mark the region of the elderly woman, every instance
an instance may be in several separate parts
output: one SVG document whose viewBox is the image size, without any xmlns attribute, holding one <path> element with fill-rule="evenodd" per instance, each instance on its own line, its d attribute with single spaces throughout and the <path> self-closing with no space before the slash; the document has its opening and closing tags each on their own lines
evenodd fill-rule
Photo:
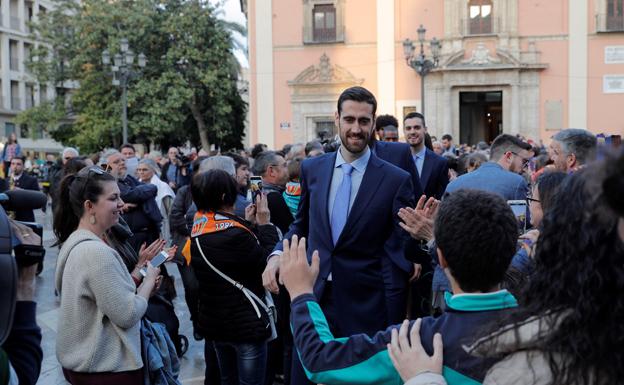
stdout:
<svg viewBox="0 0 624 385">
<path fill-rule="evenodd" d="M 171 187 L 160 179 L 160 169 L 157 163 L 151 159 L 143 159 L 139 161 L 136 171 L 138 179 L 143 183 L 156 185 L 157 189 L 157 195 L 155 200 L 163 218 L 162 233 L 164 239 L 169 240 L 170 236 L 169 217 L 175 194 Z"/>
<path fill-rule="evenodd" d="M 271 223 L 266 197 L 259 196 L 255 205 L 250 205 L 246 211 L 246 220 L 234 215 L 234 206 L 238 190 L 236 181 L 232 175 L 222 170 L 214 169 L 194 176 L 191 186 L 192 196 L 198 210 L 195 216 L 190 242 L 185 249 L 190 245 L 191 263 L 199 282 L 198 330 L 209 341 L 213 341 L 219 364 L 222 384 L 264 384 L 267 355 L 267 340 L 271 334 L 269 316 L 263 309 L 264 303 L 260 303 L 254 298 L 264 298 L 265 294 L 261 278 L 266 262 L 266 258 L 278 240 L 277 230 Z M 240 285 L 253 294 L 243 290 Z M 230 280 L 236 281 L 236 287 Z"/>
<path fill-rule="evenodd" d="M 60 296 L 59 328 L 56 340 L 56 353 L 66 379 L 73 384 L 137 384 L 143 382 L 140 331 L 140 322 L 147 308 L 147 301 L 158 286 L 159 269 L 148 266 L 146 276 L 141 285 L 137 288 L 118 252 L 110 246 L 106 232 L 118 222 L 123 205 L 115 178 L 98 167 L 89 167 L 64 178 L 61 184 L 59 200 L 54 217 L 54 231 L 61 246 L 58 258 L 54 284 Z"/>
</svg>

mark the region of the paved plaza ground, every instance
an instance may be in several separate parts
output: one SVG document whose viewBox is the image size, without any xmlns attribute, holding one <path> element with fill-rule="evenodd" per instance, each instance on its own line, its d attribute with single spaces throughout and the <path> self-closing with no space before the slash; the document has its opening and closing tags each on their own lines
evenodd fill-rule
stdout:
<svg viewBox="0 0 624 385">
<path fill-rule="evenodd" d="M 44 355 L 40 377 L 37 384 L 48 385 L 67 384 L 62 374 L 55 352 L 55 346 L 56 332 L 60 326 L 57 322 L 58 316 L 59 299 L 54 295 L 54 274 L 58 251 L 58 247 L 52 247 L 54 237 L 51 227 L 52 216 L 48 206 L 48 214 L 44 213 L 39 210 L 35 212 L 37 221 L 44 225 L 44 244 L 46 248 L 46 254 L 43 273 L 37 278 L 36 298 L 37 304 L 37 322 L 41 328 L 43 336 L 42 345 Z M 187 306 L 184 300 L 184 291 L 177 267 L 172 264 L 168 264 L 167 268 L 170 274 L 174 276 L 178 295 L 174 302 L 175 309 L 181 324 L 180 333 L 186 335 L 189 340 L 189 349 L 180 360 L 181 366 L 180 381 L 186 385 L 203 385 L 204 375 L 203 341 L 195 341 L 192 336 L 192 327 Z"/>
</svg>

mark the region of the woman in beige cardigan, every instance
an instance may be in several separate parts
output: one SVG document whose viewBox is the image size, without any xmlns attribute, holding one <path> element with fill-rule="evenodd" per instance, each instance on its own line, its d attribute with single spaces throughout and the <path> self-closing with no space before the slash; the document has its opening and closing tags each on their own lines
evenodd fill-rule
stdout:
<svg viewBox="0 0 624 385">
<path fill-rule="evenodd" d="M 98 167 L 94 166 L 68 176 L 62 181 L 59 200 L 54 218 L 54 231 L 62 247 L 58 257 L 55 281 L 60 297 L 60 308 L 56 351 L 66 379 L 73 384 L 109 384 L 114 385 L 141 384 L 143 380 L 140 335 L 140 321 L 146 311 L 148 299 L 158 285 L 159 270 L 148 264 L 146 277 L 138 288 L 130 275 L 118 253 L 107 242 L 105 234 L 118 220 L 124 205 L 115 179 Z"/>
</svg>

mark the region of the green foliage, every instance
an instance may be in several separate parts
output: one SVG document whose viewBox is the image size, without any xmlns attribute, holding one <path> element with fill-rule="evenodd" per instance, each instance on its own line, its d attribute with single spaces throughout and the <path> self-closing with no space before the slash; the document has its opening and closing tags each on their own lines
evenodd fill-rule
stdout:
<svg viewBox="0 0 624 385">
<path fill-rule="evenodd" d="M 112 58 L 119 50 L 119 41 L 126 37 L 132 50 L 145 53 L 148 65 L 131 81 L 128 91 L 128 125 L 130 141 L 159 144 L 163 147 L 188 141 L 195 145 L 215 143 L 223 149 L 241 148 L 246 107 L 237 90 L 239 68 L 233 52 L 236 43 L 231 34 L 244 32 L 241 26 L 217 19 L 218 11 L 202 0 L 120 0 L 116 1 L 84 0 L 78 4 L 73 0 L 55 0 L 56 8 L 40 16 L 40 21 L 32 26 L 34 33 L 46 43 L 32 50 L 29 67 L 40 82 L 52 83 L 57 89 L 70 88 L 73 83 L 80 86 L 71 91 L 72 110 L 75 118 L 72 124 L 59 127 L 61 119 L 50 111 L 57 113 L 63 109 L 40 106 L 20 114 L 20 122 L 60 128 L 52 135 L 67 144 L 78 146 L 84 151 L 94 151 L 110 145 L 119 146 L 121 138 L 121 90 L 111 84 L 110 66 L 104 66 L 101 61 L 102 51 L 110 46 Z M 66 105 L 62 91 L 56 101 L 56 105 Z"/>
</svg>

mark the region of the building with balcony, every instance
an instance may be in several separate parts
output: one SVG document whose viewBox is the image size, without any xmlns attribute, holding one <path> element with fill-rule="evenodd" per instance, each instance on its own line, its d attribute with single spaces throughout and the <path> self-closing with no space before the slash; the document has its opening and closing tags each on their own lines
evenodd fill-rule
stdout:
<svg viewBox="0 0 624 385">
<path fill-rule="evenodd" d="M 250 70 L 250 140 L 278 148 L 287 143 L 301 142 L 335 133 L 334 118 L 337 97 L 344 88 L 359 84 L 373 91 L 379 101 L 378 114 L 393 114 L 401 121 L 409 111 L 422 111 L 421 78 L 405 61 L 403 42 L 408 37 L 418 45 L 417 30 L 422 23 L 426 28 L 425 53 L 429 55 L 429 42 L 434 36 L 441 42 L 438 65 L 424 79 L 424 113 L 430 133 L 438 137 L 448 133 L 461 142 L 491 141 L 499 133 L 520 134 L 528 138 L 548 140 L 558 129 L 569 127 L 584 127 L 596 133 L 624 134 L 624 120 L 618 110 L 624 103 L 624 0 L 341 0 L 241 0 L 241 9 L 247 15 Z"/>
<path fill-rule="evenodd" d="M 14 122 L 15 116 L 22 111 L 54 98 L 54 87 L 38 83 L 26 67 L 26 63 L 30 55 L 30 50 L 39 43 L 32 40 L 28 23 L 36 20 L 39 14 L 44 13 L 54 5 L 51 0 L 0 0 L 0 140 L 2 145 L 11 133 L 15 132 L 22 148 L 25 153 L 57 153 L 63 148 L 60 144 L 52 140 L 44 129 L 32 127 L 19 127 Z"/>
</svg>

